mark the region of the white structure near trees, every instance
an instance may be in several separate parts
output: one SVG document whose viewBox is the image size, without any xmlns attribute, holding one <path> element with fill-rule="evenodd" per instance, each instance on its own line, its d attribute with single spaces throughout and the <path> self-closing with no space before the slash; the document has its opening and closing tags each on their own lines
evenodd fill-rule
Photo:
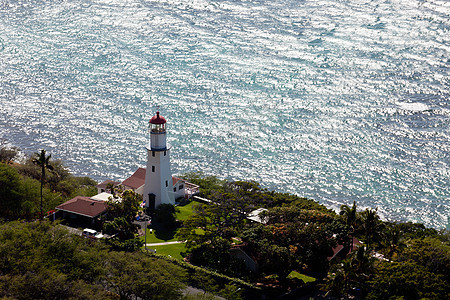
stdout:
<svg viewBox="0 0 450 300">
<path fill-rule="evenodd" d="M 167 147 L 166 140 L 166 119 L 157 112 L 155 116 L 153 116 L 149 122 L 150 139 L 150 143 L 147 149 L 147 164 L 144 189 L 143 194 L 143 198 L 145 202 L 145 207 L 154 208 L 158 207 L 161 203 L 168 204 L 175 204 L 175 197 L 174 188 L 170 166 L 170 148 Z"/>
<path fill-rule="evenodd" d="M 167 147 L 166 140 L 166 120 L 158 112 L 153 116 L 149 122 L 150 140 L 147 149 L 147 164 L 146 168 L 139 168 L 129 177 L 120 183 L 115 181 L 107 180 L 97 185 L 98 193 L 111 192 L 110 186 L 118 187 L 124 190 L 132 190 L 143 196 L 145 207 L 155 209 L 162 203 L 169 204 L 175 204 L 176 199 L 187 199 L 199 193 L 199 186 L 188 182 L 183 179 L 172 176 L 170 165 L 170 147 Z"/>
</svg>

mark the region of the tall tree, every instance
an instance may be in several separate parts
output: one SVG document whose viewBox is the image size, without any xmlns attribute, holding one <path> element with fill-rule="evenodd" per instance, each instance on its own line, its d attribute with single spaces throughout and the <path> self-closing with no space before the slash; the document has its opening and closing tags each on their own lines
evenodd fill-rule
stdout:
<svg viewBox="0 0 450 300">
<path fill-rule="evenodd" d="M 365 209 L 361 214 L 361 228 L 363 233 L 365 237 L 365 241 L 368 248 L 373 247 L 372 243 L 379 241 L 381 234 L 381 222 L 377 213 L 377 209 Z"/>
<path fill-rule="evenodd" d="M 349 227 L 349 241 L 347 246 L 349 251 L 351 251 L 355 229 L 357 225 L 357 214 L 356 203 L 354 200 L 352 207 L 350 207 L 347 205 L 342 205 L 340 208 L 340 214 L 343 218 L 344 223 Z"/>
<path fill-rule="evenodd" d="M 406 244 L 403 242 L 404 238 L 402 233 L 400 229 L 401 224 L 391 223 L 384 223 L 384 229 L 381 233 L 382 243 L 384 247 L 384 252 L 385 256 L 389 259 L 393 258 L 394 254 L 399 252 L 406 247 Z"/>
<path fill-rule="evenodd" d="M 131 190 L 127 190 L 123 191 L 119 190 L 106 202 L 107 206 L 107 210 L 106 221 L 103 227 L 105 232 L 112 235 L 117 235 L 113 238 L 107 240 L 115 249 L 130 251 L 134 251 L 142 246 L 143 242 L 134 236 L 137 231 L 137 226 L 133 222 L 139 209 L 139 203 L 142 202 L 142 195 L 140 195 Z"/>
<path fill-rule="evenodd" d="M 43 187 L 45 179 L 45 175 L 46 170 L 52 171 L 53 167 L 50 163 L 51 154 L 47 156 L 46 151 L 42 149 L 40 153 L 37 152 L 34 154 L 33 163 L 39 166 L 41 169 L 40 184 L 41 182 L 40 193 L 40 220 L 44 219 L 43 218 Z"/>
</svg>

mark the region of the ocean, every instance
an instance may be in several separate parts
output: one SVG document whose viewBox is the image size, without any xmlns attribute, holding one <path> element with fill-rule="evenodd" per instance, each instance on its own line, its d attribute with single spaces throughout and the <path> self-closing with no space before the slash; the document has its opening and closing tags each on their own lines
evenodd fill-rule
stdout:
<svg viewBox="0 0 450 300">
<path fill-rule="evenodd" d="M 99 181 L 107 179 L 123 180 L 146 163 L 147 128 L 149 120 L 158 109 L 168 122 L 168 141 L 172 148 L 171 157 L 172 173 L 180 175 L 194 170 L 232 180 L 256 180 L 266 188 L 310 198 L 336 210 L 343 204 L 351 205 L 355 200 L 360 209 L 375 208 L 384 220 L 421 222 L 435 228 L 450 228 L 450 94 L 449 77 L 450 55 L 450 2 L 434 0 L 313 1 L 289 0 L 157 0 L 153 1 L 123 0 L 0 0 L 0 137 L 2 143 L 18 146 L 27 154 L 46 149 L 53 157 L 62 159 L 75 175 L 91 177 Z"/>
</svg>

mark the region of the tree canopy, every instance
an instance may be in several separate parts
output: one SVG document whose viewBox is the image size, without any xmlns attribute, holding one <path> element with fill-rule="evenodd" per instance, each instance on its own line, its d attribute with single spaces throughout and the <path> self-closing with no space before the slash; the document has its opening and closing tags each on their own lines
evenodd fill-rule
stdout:
<svg viewBox="0 0 450 300">
<path fill-rule="evenodd" d="M 17 299 L 129 299 L 131 295 L 146 299 L 179 299 L 181 295 L 181 290 L 185 285 L 185 272 L 182 268 L 160 259 L 150 257 L 140 252 L 129 253 L 113 251 L 104 244 L 70 234 L 66 229 L 61 226 L 45 222 L 39 223 L 27 223 L 11 222 L 0 225 L 0 254 L 0 297 L 9 297 Z"/>
</svg>

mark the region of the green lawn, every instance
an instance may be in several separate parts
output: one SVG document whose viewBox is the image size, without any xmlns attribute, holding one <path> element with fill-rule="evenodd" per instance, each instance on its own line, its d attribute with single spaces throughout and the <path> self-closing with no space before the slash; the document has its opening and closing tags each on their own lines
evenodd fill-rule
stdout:
<svg viewBox="0 0 450 300">
<path fill-rule="evenodd" d="M 169 255 L 174 258 L 182 260 L 183 258 L 180 253 L 185 251 L 185 244 L 183 243 L 180 243 L 176 244 L 172 244 L 160 246 L 150 246 L 146 248 L 151 249 L 152 249 L 156 250 L 156 254 L 163 255 Z"/>
<path fill-rule="evenodd" d="M 146 240 L 147 244 L 154 243 L 158 243 L 176 241 L 178 240 L 175 238 L 176 230 L 167 230 L 164 228 L 153 228 L 151 234 L 149 228 L 147 228 L 147 235 Z M 176 209 L 179 210 L 176 215 L 177 219 L 182 221 L 187 219 L 191 215 L 193 214 L 193 210 L 192 206 L 199 203 L 199 202 L 192 201 L 186 205 L 182 206 L 177 206 Z M 140 240 L 145 241 L 145 236 L 142 236 Z"/>
<path fill-rule="evenodd" d="M 152 243 L 159 243 L 166 242 L 177 241 L 174 234 L 176 234 L 172 231 L 165 231 L 161 230 L 157 231 L 152 229 L 152 233 L 150 233 L 150 229 L 147 228 L 147 235 L 146 240 L 147 244 Z M 142 236 L 140 240 L 145 241 L 145 236 Z"/>
<path fill-rule="evenodd" d="M 200 203 L 192 200 L 191 202 L 183 206 L 177 206 L 176 208 L 178 211 L 176 215 L 176 217 L 177 219 L 182 221 L 186 220 L 189 216 L 193 214 L 193 205 L 198 204 Z"/>
<path fill-rule="evenodd" d="M 297 278 L 303 280 L 304 283 L 312 282 L 316 281 L 316 279 L 312 277 L 306 276 L 308 275 L 301 274 L 295 271 L 292 271 L 288 276 L 288 278 Z"/>
</svg>

